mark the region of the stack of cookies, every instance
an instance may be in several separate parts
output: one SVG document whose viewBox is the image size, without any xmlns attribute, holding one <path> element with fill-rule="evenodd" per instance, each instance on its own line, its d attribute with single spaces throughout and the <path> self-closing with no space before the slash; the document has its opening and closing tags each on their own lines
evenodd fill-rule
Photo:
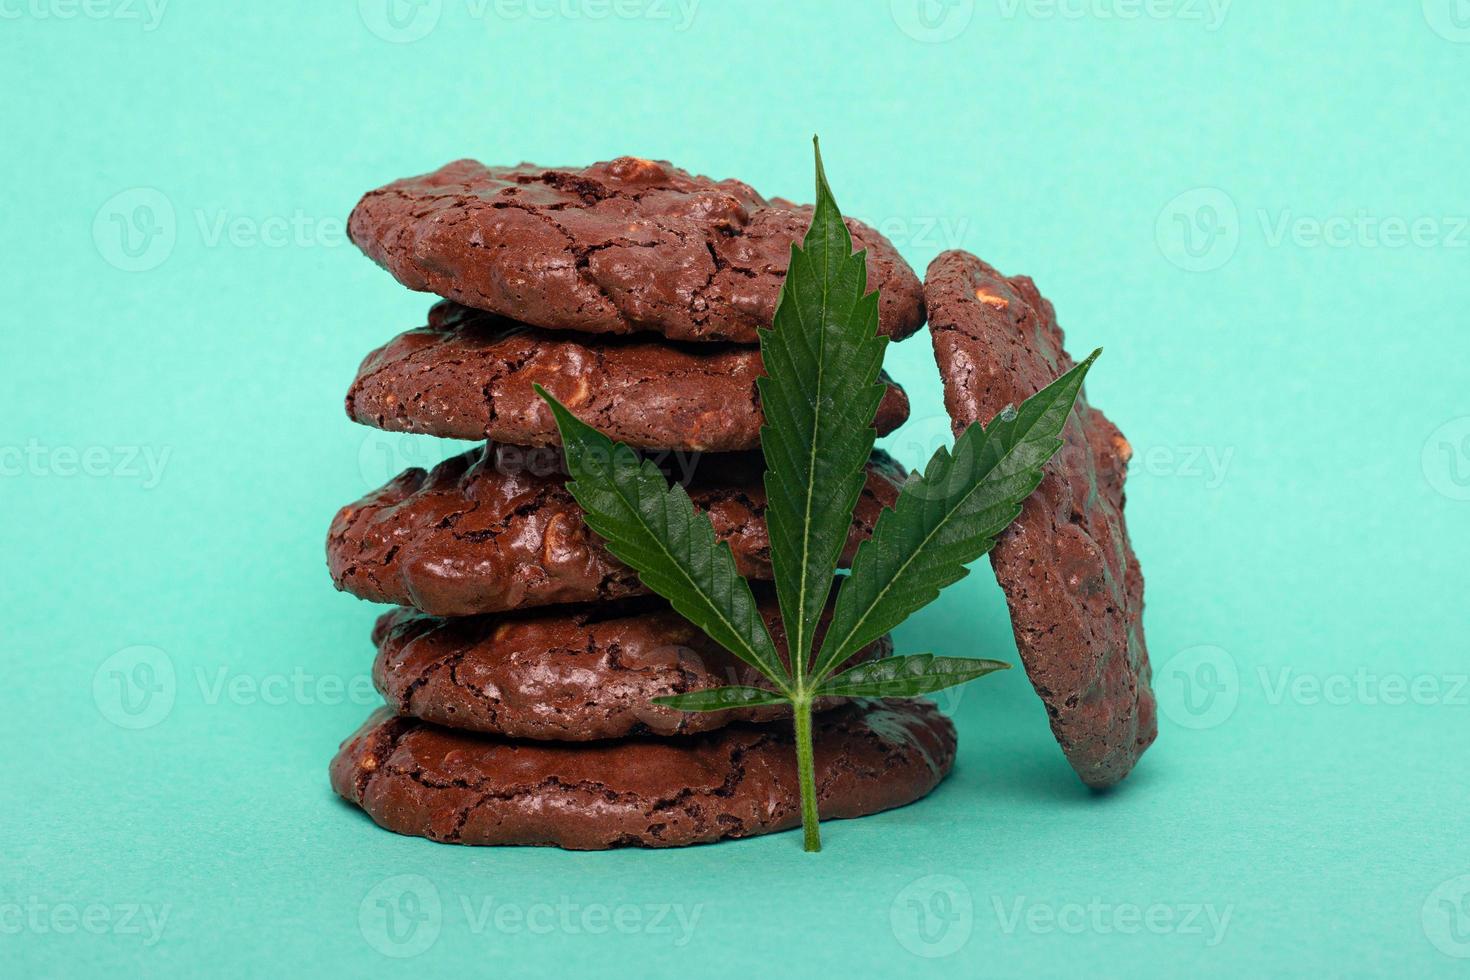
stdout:
<svg viewBox="0 0 1470 980">
<path fill-rule="evenodd" d="M 804 235 L 812 210 L 762 196 L 738 181 L 711 181 L 660 162 L 624 157 L 584 169 L 490 168 L 468 160 L 370 192 L 349 218 L 352 240 L 407 287 L 441 296 L 424 325 L 399 336 L 366 357 L 346 399 L 350 417 L 379 429 L 485 442 L 428 470 L 408 470 L 335 516 L 328 541 L 329 567 L 339 590 L 396 607 L 377 622 L 374 680 L 388 703 L 343 745 L 330 770 L 335 791 L 392 831 L 462 844 L 544 844 L 583 849 L 629 845 L 670 846 L 771 832 L 800 825 L 798 787 L 789 713 L 776 706 L 690 714 L 652 705 L 653 698 L 727 684 L 760 684 L 759 676 L 676 614 L 588 530 L 566 484 L 554 419 L 531 387 L 538 382 L 587 423 L 643 452 L 684 485 L 752 580 L 772 578 L 762 484 L 759 328 L 770 325 L 793 243 Z M 927 701 L 827 703 L 815 726 L 821 816 L 856 817 L 909 802 L 930 791 L 950 770 L 956 748 L 953 727 Z M 850 220 L 855 247 L 866 250 L 870 287 L 880 289 L 880 330 L 898 340 L 924 325 L 924 294 L 916 275 L 881 234 Z M 891 459 L 875 453 L 855 516 L 847 559 L 896 495 L 905 474 Z M 905 393 L 890 382 L 875 424 L 886 435 L 908 416 Z M 783 641 L 770 589 L 760 596 L 778 646 Z M 886 637 L 859 657 L 888 654 Z"/>
</svg>

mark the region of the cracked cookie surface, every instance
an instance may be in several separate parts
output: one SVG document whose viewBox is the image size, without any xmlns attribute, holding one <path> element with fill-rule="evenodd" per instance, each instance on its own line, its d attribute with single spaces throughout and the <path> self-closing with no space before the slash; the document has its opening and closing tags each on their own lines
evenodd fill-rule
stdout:
<svg viewBox="0 0 1470 980">
<path fill-rule="evenodd" d="M 551 845 L 582 850 L 630 846 L 669 847 L 765 834 L 801 825 L 796 760 L 789 724 L 736 724 L 702 735 L 574 744 L 518 742 L 439 728 L 380 709 L 342 746 L 330 767 L 331 785 L 340 796 L 363 809 L 374 822 L 397 833 L 468 845 Z M 818 805 L 823 820 L 862 816 L 910 803 L 929 793 L 950 772 L 957 746 L 953 725 L 931 702 L 921 700 L 855 701 L 813 720 Z"/>
<path fill-rule="evenodd" d="M 1007 598 L 1018 648 L 1029 677 L 1045 704 L 1053 732 L 1074 769 L 1088 785 L 1101 789 L 1123 780 L 1157 735 L 1156 709 L 1142 622 L 1144 582 L 1126 532 L 1124 481 L 1131 448 L 1116 427 L 1083 398 L 1079 399 L 1063 433 L 1064 445 L 1015 522 L 999 538 L 990 559 Z M 949 251 L 936 258 L 926 272 L 925 286 L 932 338 L 956 435 L 972 422 L 987 423 L 1007 405 L 1017 405 L 1073 366 L 1052 307 L 1027 276 L 1005 277 L 969 252 Z"/>
<path fill-rule="evenodd" d="M 554 417 L 531 385 L 539 383 L 586 422 L 613 439 L 641 448 L 720 452 L 758 449 L 763 418 L 756 379 L 763 373 L 759 349 L 729 344 L 676 344 L 643 338 L 591 337 L 534 328 L 450 302 L 440 302 L 431 311 L 428 326 L 402 334 L 365 358 L 346 398 L 347 414 L 356 421 L 382 429 L 462 439 L 482 439 L 534 447 L 560 444 Z M 875 420 L 879 436 L 890 433 L 908 418 L 908 398 L 884 375 L 888 387 Z"/>
<path fill-rule="evenodd" d="M 630 734 L 683 735 L 713 730 L 738 721 L 771 721 L 791 715 L 785 706 L 762 706 L 714 712 L 683 712 L 650 703 L 655 698 L 725 685 L 771 686 L 758 672 L 719 646 L 661 600 L 649 598 L 586 606 L 554 607 L 547 610 L 445 619 L 402 608 L 382 615 L 373 633 L 379 651 L 373 667 L 373 681 L 395 713 L 449 727 L 524 739 L 578 741 L 623 737 Z M 764 590 L 757 601 L 778 649 L 785 653 L 786 641 L 775 599 Z M 892 655 L 892 641 L 886 636 L 859 653 L 851 663 Z M 833 708 L 841 701 L 829 699 L 818 706 Z"/>
<path fill-rule="evenodd" d="M 429 174 L 396 181 L 363 196 L 348 220 L 349 238 L 404 285 L 545 328 L 619 334 L 650 330 L 675 340 L 724 340 L 754 344 L 757 329 L 770 326 L 793 244 L 803 239 L 813 210 L 778 198 L 767 200 L 742 182 L 694 176 L 666 162 L 623 157 L 580 169 L 543 168 L 530 165 L 490 168 L 472 160 L 457 160 Z M 884 235 L 849 218 L 855 249 L 867 249 L 868 289 L 880 289 L 880 331 L 897 339 L 912 334 L 924 321 L 922 288 L 915 274 Z"/>
<path fill-rule="evenodd" d="M 633 571 L 612 556 L 585 524 L 582 511 L 565 488 L 566 475 L 535 461 L 561 457 L 559 450 L 532 451 L 493 445 L 453 457 L 428 470 L 413 467 L 359 501 L 341 509 L 332 522 L 327 543 L 328 566 L 337 588 L 364 599 L 412 607 L 439 616 L 461 616 L 564 603 L 603 601 L 648 593 Z M 700 456 L 687 487 L 696 507 L 708 513 L 717 536 L 730 544 L 740 575 L 767 580 L 772 577 L 759 453 Z M 859 542 L 868 536 L 882 508 L 893 506 L 906 473 L 883 452 L 875 452 L 868 466 L 866 485 L 859 499 L 844 560 L 850 560 Z"/>
</svg>

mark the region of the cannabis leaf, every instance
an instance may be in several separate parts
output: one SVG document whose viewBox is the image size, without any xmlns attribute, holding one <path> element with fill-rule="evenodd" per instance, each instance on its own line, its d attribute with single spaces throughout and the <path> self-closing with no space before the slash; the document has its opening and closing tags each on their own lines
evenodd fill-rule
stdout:
<svg viewBox="0 0 1470 980">
<path fill-rule="evenodd" d="M 746 686 L 726 686 L 687 693 L 654 698 L 653 703 L 686 711 L 718 711 L 732 708 L 782 704 L 790 703 L 784 694 L 766 689 Z"/>
<path fill-rule="evenodd" d="M 814 657 L 816 629 L 845 542 L 875 436 L 872 423 L 883 388 L 877 381 L 886 340 L 877 334 L 878 294 L 866 292 L 865 256 L 852 253 L 851 239 L 829 187 L 816 149 L 817 206 L 803 245 L 794 246 L 772 328 L 758 333 L 766 375 L 758 381 L 766 422 L 762 429 L 768 524 L 778 601 L 788 642 L 786 666 L 729 549 L 680 486 L 670 486 L 656 466 L 582 422 L 538 385 L 535 389 L 554 412 L 573 482 L 567 484 L 592 530 L 606 539 L 609 550 L 687 619 L 763 675 L 773 687 L 727 686 L 654 699 L 655 703 L 687 711 L 713 711 L 760 705 L 791 704 L 806 849 L 820 850 L 812 739 L 812 702 L 821 697 L 909 697 L 937 691 L 1007 667 L 996 661 L 920 654 L 887 658 L 836 672 L 842 664 L 966 574 L 965 565 L 988 551 L 1041 479 L 1044 466 L 1063 444 L 1059 437 L 1097 353 L 1024 403 L 962 433 L 953 452 L 940 448 L 920 475 L 912 476 L 856 555 L 851 573 L 839 590 L 831 622 Z"/>
<path fill-rule="evenodd" d="M 884 388 L 878 380 L 887 339 L 878 335 L 878 293 L 867 293 L 866 252 L 853 253 L 851 237 L 828 186 L 816 140 L 816 201 L 812 222 L 801 247 L 794 244 L 772 327 L 758 332 L 765 375 L 757 381 L 764 415 L 761 443 L 766 465 L 767 519 L 778 599 L 788 639 L 793 679 L 802 688 L 817 623 L 830 595 L 832 576 L 849 533 L 853 510 L 864 483 L 864 470 L 877 435 L 872 425 Z"/>
<path fill-rule="evenodd" d="M 1009 669 L 1010 665 L 999 661 L 964 658 L 935 657 L 932 653 L 891 657 L 855 666 L 822 682 L 816 689 L 817 696 L 870 697 L 913 697 L 953 686 L 998 670 Z"/>
<path fill-rule="evenodd" d="M 736 656 L 774 680 L 788 677 L 746 580 L 737 573 L 729 544 L 717 540 L 707 514 L 696 511 L 683 487 L 669 484 L 660 470 L 626 445 L 615 443 L 574 416 L 538 384 L 534 390 L 550 405 L 559 428 L 572 481 L 566 487 L 583 509 L 588 526 L 605 539 L 610 552 L 637 571 L 644 584 L 670 602 L 676 610 Z"/>
<path fill-rule="evenodd" d="M 953 453 L 940 446 L 921 476 L 915 475 L 905 484 L 894 509 L 882 511 L 871 538 L 860 545 L 850 573 L 839 594 L 832 620 L 812 672 L 822 675 L 935 599 L 940 590 L 968 574 L 965 566 L 990 550 L 997 536 L 1019 515 L 1021 503 L 1042 479 L 1042 467 L 1062 445 L 1059 434 L 1099 350 L 1016 409 L 1008 408 L 994 418 L 987 429 L 972 423 L 958 438 Z"/>
</svg>

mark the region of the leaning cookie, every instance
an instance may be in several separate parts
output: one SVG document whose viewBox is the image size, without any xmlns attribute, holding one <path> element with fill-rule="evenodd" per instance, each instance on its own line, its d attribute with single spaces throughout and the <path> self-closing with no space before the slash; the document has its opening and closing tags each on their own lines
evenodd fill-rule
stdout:
<svg viewBox="0 0 1470 980">
<path fill-rule="evenodd" d="M 652 699 L 726 685 L 769 687 L 758 671 L 734 657 L 659 599 L 633 599 L 620 602 L 474 617 L 439 618 L 403 608 L 381 616 L 373 634 L 379 651 L 373 669 L 373 681 L 395 713 L 458 729 L 536 740 L 585 741 L 639 734 L 680 735 L 709 731 L 737 721 L 770 721 L 790 716 L 787 706 L 761 706 L 713 712 L 684 712 L 653 704 Z M 774 595 L 761 594 L 759 605 L 779 651 L 787 645 Z M 886 635 L 853 658 L 854 663 L 892 654 L 892 643 Z M 830 698 L 818 708 L 831 708 L 842 702 Z"/>
<path fill-rule="evenodd" d="M 558 431 L 549 408 L 532 387 L 539 384 L 610 438 L 641 448 L 720 452 L 758 449 L 763 418 L 756 381 L 763 371 L 759 349 L 726 344 L 674 344 L 639 338 L 595 337 L 531 328 L 492 314 L 445 302 L 433 307 L 428 327 L 406 332 L 366 357 L 346 398 L 347 414 L 355 420 L 385 430 L 463 439 L 482 439 L 534 447 L 559 444 Z M 884 376 L 888 388 L 874 422 L 880 435 L 887 435 L 906 420 L 909 406 L 903 391 Z"/>
<path fill-rule="evenodd" d="M 768 201 L 742 182 L 694 176 L 666 162 L 624 157 L 577 170 L 529 166 L 490 168 L 470 159 L 453 162 L 430 174 L 396 181 L 363 197 L 348 220 L 351 241 L 405 285 L 542 327 L 597 333 L 658 332 L 672 340 L 725 340 L 754 344 L 757 329 L 770 326 L 790 257 L 790 245 L 804 238 L 813 210 L 778 199 Z M 880 331 L 896 339 L 912 334 L 924 321 L 922 289 L 916 275 L 885 237 L 859 222 L 848 220 L 856 249 L 867 249 L 868 288 L 880 290 Z"/>
<path fill-rule="evenodd" d="M 1156 712 L 1142 623 L 1143 579 L 1128 538 L 1124 516 L 1124 478 L 1131 449 L 1120 432 L 1081 397 L 1063 433 L 1064 447 L 1013 525 L 998 540 L 991 561 L 1008 601 L 1019 651 L 1030 679 L 1045 703 L 1055 735 L 1072 766 L 1089 786 L 1103 788 L 1123 780 L 1156 736 Z M 1007 278 L 971 254 L 954 250 L 940 255 L 928 268 L 925 285 L 933 342 L 956 435 L 973 421 L 987 422 L 1009 404 L 1018 404 L 1072 367 L 1052 306 L 1026 277 Z"/>
<path fill-rule="evenodd" d="M 411 468 L 361 500 L 342 509 L 333 520 L 327 544 L 328 565 L 337 588 L 367 600 L 409 606 L 435 615 L 460 616 L 564 603 L 604 601 L 648 593 L 633 570 L 614 558 L 585 524 L 582 511 L 566 488 L 567 477 L 557 469 L 535 464 L 553 449 L 527 455 L 514 447 L 493 446 L 452 457 L 430 470 Z M 708 514 L 718 538 L 730 544 L 739 574 L 759 580 L 773 577 L 759 454 L 701 456 L 687 487 L 695 506 Z M 883 507 L 892 507 L 906 474 L 901 466 L 879 451 L 868 464 L 866 485 L 858 501 L 845 558 L 868 536 Z"/>
<path fill-rule="evenodd" d="M 641 738 L 578 744 L 516 742 L 439 728 L 380 709 L 343 745 L 331 765 L 331 783 L 340 796 L 363 809 L 374 822 L 397 833 L 468 845 L 552 845 L 581 851 L 626 846 L 670 847 L 759 835 L 796 827 L 801 823 L 795 753 L 789 724 L 732 725 L 714 732 L 683 738 Z M 928 794 L 951 770 L 956 749 L 954 726 L 929 701 L 858 701 L 814 719 L 818 806 L 823 819 L 859 817 L 910 803 Z"/>
</svg>

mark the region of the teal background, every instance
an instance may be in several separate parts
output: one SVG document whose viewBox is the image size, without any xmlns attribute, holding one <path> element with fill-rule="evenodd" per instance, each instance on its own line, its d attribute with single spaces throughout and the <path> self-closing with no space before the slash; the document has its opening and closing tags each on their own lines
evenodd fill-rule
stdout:
<svg viewBox="0 0 1470 980">
<path fill-rule="evenodd" d="M 1470 124 L 1470 11 L 1465 3 L 1234 0 L 1219 21 L 1197 0 L 1066 0 L 1059 6 L 998 0 L 698 3 L 691 22 L 663 2 L 425 0 L 393 28 L 379 1 L 296 4 L 171 0 L 156 19 L 140 1 L 0 0 L 1 186 L 0 574 L 4 585 L 0 854 L 0 961 L 7 976 L 367 973 L 810 975 L 1463 975 L 1470 971 L 1470 812 L 1466 557 L 1470 537 Z M 807 200 L 816 130 L 843 210 L 881 225 L 918 270 L 945 246 L 971 248 L 1009 273 L 1031 273 L 1056 304 L 1074 352 L 1106 346 L 1089 390 L 1135 444 L 1128 516 L 1148 580 L 1148 631 L 1161 707 L 1160 740 L 1120 792 L 1094 797 L 1072 777 L 1020 670 L 944 697 L 962 732 L 957 772 L 928 800 L 897 812 L 824 826 L 826 851 L 809 856 L 795 834 L 664 853 L 452 848 L 386 834 L 330 796 L 325 764 L 376 700 L 364 692 L 373 608 L 332 591 L 321 548 L 330 515 L 402 466 L 444 456 L 446 447 L 368 432 L 344 419 L 340 399 L 361 355 L 421 319 L 427 305 L 342 242 L 341 223 L 362 191 L 458 157 L 574 164 L 634 153 Z M 901 650 L 1016 658 L 1001 594 L 983 567 L 898 631 Z M 914 421 L 890 443 L 912 465 L 943 437 L 939 384 L 926 338 L 892 348 L 888 366 L 914 397 Z"/>
</svg>

